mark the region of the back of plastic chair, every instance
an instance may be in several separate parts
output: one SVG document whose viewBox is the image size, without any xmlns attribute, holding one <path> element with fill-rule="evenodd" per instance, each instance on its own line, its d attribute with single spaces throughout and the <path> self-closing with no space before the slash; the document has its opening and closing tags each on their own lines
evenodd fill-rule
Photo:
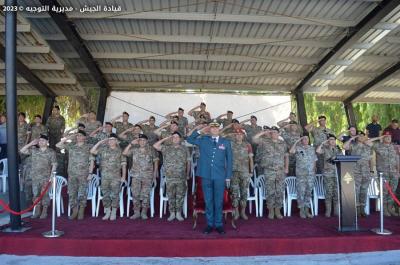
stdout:
<svg viewBox="0 0 400 265">
<path fill-rule="evenodd" d="M 369 185 L 367 194 L 369 198 L 377 198 L 379 197 L 379 193 L 378 184 L 377 178 L 373 177 L 372 179 L 371 177 L 371 181 Z"/>
<path fill-rule="evenodd" d="M 288 194 L 292 196 L 297 194 L 296 187 L 296 177 L 290 176 L 285 178 L 285 183 Z"/>
<path fill-rule="evenodd" d="M 323 179 L 323 175 L 319 174 L 318 173 L 315 177 L 314 185 L 314 189 L 318 198 L 323 199 L 325 198 L 325 192 Z"/>
<path fill-rule="evenodd" d="M 5 159 L 1 159 L 0 162 L 0 175 L 4 175 L 8 174 L 8 165 L 7 158 L 3 158 Z"/>
<path fill-rule="evenodd" d="M 62 188 L 67 185 L 67 180 L 62 176 L 56 176 L 56 195 L 57 197 L 60 193 L 61 195 Z M 52 198 L 53 186 L 51 185 L 49 190 L 49 194 L 50 198 Z"/>
<path fill-rule="evenodd" d="M 92 174 L 92 177 L 90 181 L 89 182 L 87 190 L 87 198 L 88 200 L 92 198 L 94 196 L 96 196 L 97 187 L 99 186 L 99 178 L 96 174 Z"/>
</svg>

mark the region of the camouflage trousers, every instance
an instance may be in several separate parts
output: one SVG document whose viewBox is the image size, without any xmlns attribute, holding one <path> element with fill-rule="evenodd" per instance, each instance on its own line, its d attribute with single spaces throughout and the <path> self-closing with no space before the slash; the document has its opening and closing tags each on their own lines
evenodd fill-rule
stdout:
<svg viewBox="0 0 400 265">
<path fill-rule="evenodd" d="M 265 185 L 266 203 L 268 208 L 279 208 L 283 206 L 284 188 L 284 180 L 285 176 L 284 171 L 283 169 L 265 169 L 264 171 L 265 181 Z"/>
<path fill-rule="evenodd" d="M 338 204 L 338 198 L 337 181 L 336 174 L 334 173 L 329 173 L 331 172 L 327 173 L 324 173 L 324 183 L 325 197 L 325 201 L 328 202 L 332 202 L 332 200 L 334 204 Z"/>
<path fill-rule="evenodd" d="M 24 190 L 26 201 L 29 205 L 30 202 L 32 202 L 33 195 L 32 188 L 32 178 L 30 174 L 29 174 L 31 170 L 31 164 L 30 157 L 29 157 L 21 164 L 22 168 L 22 177 L 23 185 L 22 185 Z"/>
<path fill-rule="evenodd" d="M 353 172 L 355 181 L 356 202 L 356 206 L 365 206 L 367 198 L 367 194 L 369 185 L 371 180 L 371 175 L 368 161 L 364 162 L 364 163 L 360 162 L 356 163 L 355 167 Z"/>
<path fill-rule="evenodd" d="M 230 187 L 232 199 L 232 205 L 235 209 L 236 208 L 240 205 L 241 207 L 245 207 L 247 203 L 247 199 L 248 195 L 247 190 L 249 185 L 250 179 L 250 174 L 246 172 L 234 171 L 232 177 Z"/>
<path fill-rule="evenodd" d="M 33 203 L 40 195 L 45 189 L 46 186 L 49 180 L 49 178 L 48 177 L 44 177 L 42 178 L 33 178 L 32 181 L 32 192 L 33 196 L 32 201 Z M 38 204 L 39 205 L 45 206 L 49 206 L 50 202 L 50 198 L 46 193 Z"/>
<path fill-rule="evenodd" d="M 324 156 L 323 154 L 319 154 L 317 153 L 316 170 L 316 174 L 322 174 L 324 170 Z"/>
<path fill-rule="evenodd" d="M 383 174 L 383 176 L 389 184 L 394 194 L 396 190 L 398 185 L 399 179 L 399 175 L 395 172 L 382 172 Z M 391 196 L 386 188 L 384 186 L 383 191 L 383 202 L 393 204 L 394 202 L 393 198 Z M 378 172 L 378 176 L 380 172 Z"/>
<path fill-rule="evenodd" d="M 296 176 L 296 159 L 294 154 L 290 154 L 289 157 L 289 169 L 288 176 Z"/>
<path fill-rule="evenodd" d="M 69 202 L 71 209 L 74 208 L 79 207 L 86 207 L 87 201 L 87 188 L 88 184 L 87 179 L 87 175 L 83 175 L 79 176 L 69 175 L 68 182 L 68 188 Z"/>
<path fill-rule="evenodd" d="M 170 178 L 167 176 L 166 188 L 166 192 L 168 199 L 169 210 L 172 214 L 172 212 L 177 212 L 181 213 L 183 208 L 184 200 L 186 194 L 187 188 L 187 182 L 185 178 Z"/>
<path fill-rule="evenodd" d="M 152 185 L 153 179 L 153 174 L 152 172 L 148 172 L 143 174 L 139 176 L 133 176 L 131 182 L 131 187 L 133 204 L 133 208 L 135 212 L 140 210 L 140 208 L 149 208 L 150 204 L 150 193 Z"/>
<path fill-rule="evenodd" d="M 103 175 L 101 179 L 101 189 L 103 197 L 102 199 L 104 208 L 118 208 L 119 206 L 119 195 L 121 183 L 120 176 L 105 176 Z"/>
<path fill-rule="evenodd" d="M 301 174 L 297 173 L 296 178 L 297 199 L 298 208 L 302 208 L 306 207 L 311 208 L 310 200 L 311 198 L 314 185 L 314 175 L 305 174 Z"/>
</svg>

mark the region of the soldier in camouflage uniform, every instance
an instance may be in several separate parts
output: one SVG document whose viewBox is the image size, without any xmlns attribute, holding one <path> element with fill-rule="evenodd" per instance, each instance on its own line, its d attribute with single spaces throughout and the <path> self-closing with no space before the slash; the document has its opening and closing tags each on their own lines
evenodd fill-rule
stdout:
<svg viewBox="0 0 400 265">
<path fill-rule="evenodd" d="M 129 113 L 125 112 L 123 112 L 123 114 L 118 116 L 111 120 L 112 125 L 116 128 L 116 134 L 118 135 L 127 130 L 128 129 L 133 127 L 133 124 L 129 122 Z M 119 119 L 122 118 L 122 122 L 117 120 Z"/>
<path fill-rule="evenodd" d="M 341 155 L 342 153 L 340 149 L 336 144 L 336 137 L 332 134 L 328 134 L 328 140 L 325 140 L 321 145 L 317 147 L 316 152 L 319 154 L 323 155 L 324 161 L 324 167 L 323 174 L 324 178 L 325 200 L 325 209 L 326 207 L 325 216 L 330 218 L 333 205 L 335 217 L 338 213 L 338 192 L 337 187 L 336 166 L 333 160 L 337 155 Z"/>
<path fill-rule="evenodd" d="M 85 125 L 85 131 L 87 135 L 89 135 L 94 131 L 100 127 L 102 127 L 102 123 L 96 119 L 96 114 L 94 111 L 90 111 L 89 113 L 82 115 L 82 117 L 78 120 L 78 124 L 81 123 Z"/>
<path fill-rule="evenodd" d="M 172 121 L 169 123 L 168 124 L 168 120 L 165 125 L 160 126 L 158 129 L 153 132 L 160 137 L 158 138 L 161 139 L 166 138 L 172 135 L 173 133 L 178 132 L 179 129 L 178 124 L 176 121 Z M 172 142 L 170 138 L 168 141 L 164 142 L 164 144 L 172 144 Z"/>
<path fill-rule="evenodd" d="M 48 133 L 50 148 L 51 148 L 55 149 L 55 145 L 60 141 L 63 136 L 65 128 L 65 121 L 64 117 L 60 115 L 60 110 L 59 106 L 54 106 L 52 110 L 52 114 L 48 119 L 46 125 L 48 129 Z"/>
<path fill-rule="evenodd" d="M 254 141 L 254 135 L 252 139 L 253 145 L 254 145 L 258 146 L 256 148 L 257 152 L 255 153 L 254 160 L 256 166 L 256 171 L 257 175 L 259 175 L 264 174 L 264 170 L 262 167 L 261 162 L 265 154 L 265 150 L 263 148 L 264 145 L 260 144 L 263 142 L 267 142 L 270 140 L 271 136 L 271 131 L 269 127 L 267 126 L 263 126 L 263 130 L 257 133 L 256 135 L 259 133 L 263 132 L 259 137 L 261 138 L 256 141 Z"/>
<path fill-rule="evenodd" d="M 180 107 L 179 107 L 177 112 L 172 112 L 166 115 L 165 117 L 170 120 L 171 120 L 174 115 L 177 115 L 178 119 L 177 124 L 178 122 L 178 132 L 184 137 L 186 137 L 189 126 L 188 120 L 187 117 L 184 116 L 184 109 Z"/>
<path fill-rule="evenodd" d="M 288 149 L 286 143 L 279 139 L 279 129 L 275 126 L 273 126 L 270 131 L 271 139 L 265 138 L 261 141 L 260 140 L 261 135 L 266 134 L 266 132 L 261 132 L 254 136 L 253 140 L 259 143 L 259 147 L 263 150 L 263 155 L 261 159 L 260 164 L 264 171 L 266 191 L 266 199 L 269 212 L 268 218 L 271 219 L 275 217 L 279 219 L 283 218 L 280 211 L 283 205 L 284 187 L 284 180 L 285 176 L 288 172 Z"/>
<path fill-rule="evenodd" d="M 383 136 L 375 138 L 369 139 L 367 143 L 372 145 L 373 141 L 382 140 L 382 142 L 377 142 L 373 144 L 373 149 L 376 154 L 376 166 L 378 173 L 383 173 L 383 176 L 389 184 L 394 193 L 397 188 L 400 174 L 400 157 L 395 148 L 395 146 L 392 142 L 392 136 L 389 131 L 385 131 Z M 398 216 L 394 208 L 394 202 L 392 198 L 388 192 L 386 188 L 384 188 L 383 201 L 383 208 L 385 216 Z"/>
<path fill-rule="evenodd" d="M 281 128 L 281 135 L 287 144 L 287 146 L 293 146 L 297 141 L 298 143 L 301 136 L 300 130 L 299 132 L 299 127 L 296 122 L 292 121 L 290 121 L 290 122 Z M 289 176 L 295 176 L 296 162 L 296 156 L 293 152 L 293 154 L 289 154 Z"/>
<path fill-rule="evenodd" d="M 163 157 L 163 167 L 166 180 L 166 190 L 168 201 L 170 216 L 168 217 L 168 221 L 174 220 L 175 218 L 179 221 L 183 221 L 182 212 L 185 195 L 187 191 L 187 181 L 189 178 L 191 157 L 190 156 L 189 149 L 181 143 L 182 137 L 179 132 L 174 132 L 171 136 L 164 138 L 153 145 L 154 148 L 162 153 Z M 162 144 L 169 139 L 173 144 Z"/>
<path fill-rule="evenodd" d="M 35 139 L 28 144 L 21 148 L 20 153 L 31 156 L 31 170 L 30 174 L 32 177 L 32 184 L 33 202 L 38 198 L 44 189 L 52 173 L 56 170 L 57 166 L 56 154 L 55 151 L 48 147 L 48 137 L 45 135 L 41 135 L 39 139 Z M 36 206 L 34 214 L 31 218 L 37 218 L 40 216 L 41 220 L 47 218 L 47 211 L 50 201 L 49 196 L 45 195 L 43 198 Z M 35 147 L 37 144 L 39 147 Z"/>
<path fill-rule="evenodd" d="M 90 151 L 91 154 L 99 157 L 100 161 L 101 184 L 101 188 L 103 195 L 103 202 L 105 215 L 101 220 L 116 220 L 116 212 L 119 205 L 119 195 L 121 183 L 125 181 L 126 177 L 126 160 L 122 153 L 118 143 L 117 134 L 111 133 L 109 137 L 98 142 Z M 94 161 L 94 156 L 90 159 Z M 122 177 L 121 174 L 121 168 L 122 170 Z"/>
<path fill-rule="evenodd" d="M 290 149 L 290 153 L 294 154 L 296 162 L 295 174 L 296 176 L 297 200 L 298 207 L 300 210 L 300 218 L 312 218 L 313 216 L 310 211 L 312 206 L 310 202 L 314 185 L 316 163 L 317 159 L 315 151 L 313 147 L 309 145 L 309 139 L 307 135 L 305 135 L 294 143 Z"/>
<path fill-rule="evenodd" d="M 47 134 L 47 128 L 46 126 L 42 124 L 42 120 L 41 115 L 35 115 L 35 117 L 34 124 L 33 122 L 30 126 L 31 136 L 31 140 L 37 139 L 39 138 L 41 134 Z"/>
<path fill-rule="evenodd" d="M 249 220 L 246 214 L 246 209 L 248 193 L 247 192 L 252 174 L 253 170 L 253 154 L 252 149 L 250 144 L 244 141 L 244 130 L 239 129 L 234 132 L 234 139 L 231 143 L 233 164 L 233 173 L 230 187 L 232 199 L 232 205 L 234 208 L 234 217 L 236 221 L 239 217 L 239 203 L 240 205 L 240 217 L 245 220 Z"/>
<path fill-rule="evenodd" d="M 365 209 L 365 204 L 366 204 L 368 188 L 371 180 L 370 166 L 370 162 L 372 153 L 371 146 L 366 144 L 367 138 L 363 132 L 358 132 L 358 135 L 352 137 L 344 143 L 343 148 L 346 150 L 350 151 L 350 155 L 362 156 L 356 163 L 353 173 L 355 181 L 356 203 L 357 209 L 357 213 L 359 217 L 363 216 L 364 217 L 366 216 Z"/>
<path fill-rule="evenodd" d="M 113 126 L 112 123 L 108 122 L 106 122 L 104 126 L 98 128 L 92 132 L 89 136 L 90 137 L 89 142 L 92 143 L 96 143 L 103 140 L 108 139 L 112 133 Z M 103 130 L 104 128 L 104 132 Z"/>
<path fill-rule="evenodd" d="M 25 121 L 26 116 L 25 113 L 21 112 L 18 115 L 18 138 L 17 136 L 18 142 L 18 150 L 22 150 L 20 149 L 27 144 L 28 144 L 30 133 L 31 133 L 29 124 Z"/>
<path fill-rule="evenodd" d="M 153 145 L 154 143 L 158 141 L 158 137 L 154 132 L 155 130 L 159 128 L 159 127 L 155 125 L 155 118 L 154 116 L 150 116 L 148 120 L 145 120 L 137 123 L 137 124 L 142 126 L 143 135 L 144 133 L 148 138 L 149 145 Z M 145 123 L 149 122 L 148 123 L 148 124 Z"/>
<path fill-rule="evenodd" d="M 324 115 L 320 115 L 322 116 L 319 116 L 317 121 L 314 121 L 306 125 L 305 128 L 313 137 L 314 140 L 313 145 L 315 149 L 325 141 L 327 140 L 327 135 L 330 134 L 334 135 L 334 134 L 330 129 L 326 127 L 326 118 Z M 321 174 L 323 172 L 324 166 L 324 158 L 322 154 L 317 154 L 318 161 L 317 162 L 317 174 Z M 314 124 L 318 121 L 319 125 L 317 128 Z"/>
<path fill-rule="evenodd" d="M 233 112 L 229 110 L 228 109 L 227 113 L 226 113 L 220 115 L 216 118 L 217 122 L 223 125 L 223 128 L 227 127 L 228 125 L 232 123 L 232 120 Z M 221 118 L 225 116 L 226 116 L 226 118 Z"/>
<path fill-rule="evenodd" d="M 202 124 L 203 121 L 209 122 L 211 121 L 211 117 L 210 113 L 206 110 L 206 105 L 203 101 L 200 105 L 193 108 L 188 112 L 188 115 L 193 117 L 195 120 L 195 124 L 197 125 Z M 198 110 L 196 112 L 196 109 L 200 109 Z"/>
<path fill-rule="evenodd" d="M 131 186 L 132 196 L 134 213 L 131 217 L 131 219 L 138 219 L 140 216 L 143 220 L 147 219 L 147 212 L 150 205 L 150 193 L 152 184 L 158 177 L 158 164 L 159 158 L 154 148 L 148 145 L 148 139 L 146 135 L 140 134 L 138 138 L 134 140 L 127 146 L 123 152 L 123 155 L 127 157 L 132 156 L 132 162 L 131 173 L 132 171 Z"/>
<path fill-rule="evenodd" d="M 256 145 L 253 141 L 253 137 L 258 133 L 262 131 L 262 127 L 257 125 L 257 117 L 253 115 L 252 115 L 250 119 L 247 119 L 241 122 L 240 124 L 241 126 L 246 132 L 247 137 L 246 138 L 247 142 L 251 144 L 253 152 L 256 156 L 257 152 L 257 143 Z M 249 121 L 250 121 L 250 124 L 244 124 Z"/>
<path fill-rule="evenodd" d="M 78 131 L 76 135 L 71 135 L 67 138 L 63 138 L 60 142 L 56 144 L 56 147 L 60 149 L 65 149 L 68 153 L 68 187 L 69 203 L 72 210 L 72 215 L 68 218 L 71 220 L 77 219 L 81 221 L 84 217 L 84 212 L 87 202 L 87 182 L 91 176 L 94 166 L 94 161 L 90 159 L 90 150 L 92 146 L 86 143 L 86 131 Z M 68 143 L 66 141 L 74 138 L 75 141 Z"/>
</svg>

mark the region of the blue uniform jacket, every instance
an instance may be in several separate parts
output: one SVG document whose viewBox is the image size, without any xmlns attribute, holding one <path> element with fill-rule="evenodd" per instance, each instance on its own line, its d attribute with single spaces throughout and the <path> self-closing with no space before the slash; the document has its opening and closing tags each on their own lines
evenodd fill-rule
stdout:
<svg viewBox="0 0 400 265">
<path fill-rule="evenodd" d="M 220 136 L 215 147 L 212 137 L 208 135 L 203 135 L 201 138 L 198 131 L 194 131 L 186 140 L 190 143 L 199 146 L 200 153 L 200 157 L 198 163 L 196 175 L 203 178 L 212 179 L 230 179 L 232 175 L 232 157 L 231 142 L 227 139 Z"/>
</svg>

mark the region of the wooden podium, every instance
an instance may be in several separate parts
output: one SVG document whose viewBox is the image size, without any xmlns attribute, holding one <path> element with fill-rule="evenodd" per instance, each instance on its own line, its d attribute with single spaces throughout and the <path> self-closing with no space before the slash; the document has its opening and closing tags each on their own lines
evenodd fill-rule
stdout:
<svg viewBox="0 0 400 265">
<path fill-rule="evenodd" d="M 359 230 L 357 220 L 356 196 L 355 191 L 355 181 L 353 173 L 356 162 L 362 157 L 358 156 L 348 156 L 340 155 L 333 160 L 336 164 L 338 194 L 339 210 L 339 225 L 338 229 L 340 232 L 355 231 Z"/>
</svg>

